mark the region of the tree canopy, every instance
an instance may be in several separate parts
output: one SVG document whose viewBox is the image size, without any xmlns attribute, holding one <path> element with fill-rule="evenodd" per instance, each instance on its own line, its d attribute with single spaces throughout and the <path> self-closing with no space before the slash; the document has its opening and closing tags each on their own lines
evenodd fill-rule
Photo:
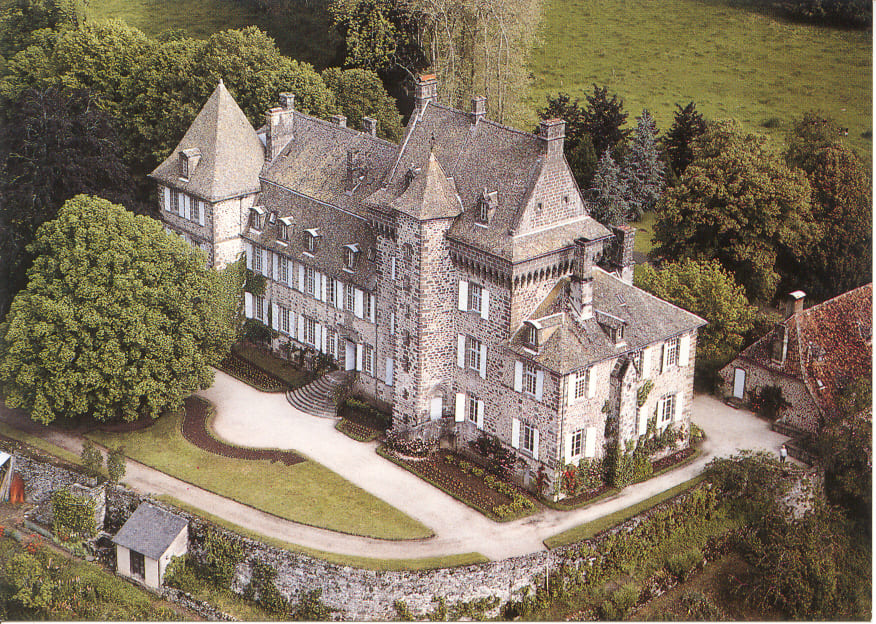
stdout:
<svg viewBox="0 0 876 624">
<path fill-rule="evenodd" d="M 322 76 L 328 89 L 334 93 L 336 101 L 335 109 L 345 116 L 349 127 L 362 128 L 362 118 L 368 116 L 378 120 L 378 136 L 398 142 L 402 135 L 401 116 L 393 100 L 384 90 L 379 76 L 372 71 L 360 69 L 342 70 L 338 68 L 329 68 L 323 71 Z"/>
<path fill-rule="evenodd" d="M 564 154 L 580 189 L 590 189 L 598 161 L 597 155 L 593 147 L 593 142 L 583 125 L 583 111 L 580 107 L 578 98 L 572 101 L 570 95 L 561 92 L 554 96 L 548 95 L 546 107 L 537 111 L 540 119 L 546 120 L 556 118 L 563 119 L 566 123 L 564 146 Z"/>
<path fill-rule="evenodd" d="M 673 124 L 662 140 L 665 149 L 675 176 L 679 177 L 683 175 L 687 167 L 693 159 L 693 141 L 703 135 L 707 129 L 707 123 L 701 114 L 696 111 L 695 103 L 691 101 L 683 108 L 677 104 Z"/>
<path fill-rule="evenodd" d="M 35 33 L 41 30 L 58 30 L 70 27 L 77 28 L 85 19 L 85 2 L 81 0 L 14 0 L 5 4 L 5 8 L 0 13 L 0 56 L 7 57 L 30 46 L 37 37 Z"/>
<path fill-rule="evenodd" d="M 630 133 L 630 129 L 622 129 L 628 116 L 623 107 L 623 100 L 613 93 L 609 100 L 607 86 L 599 87 L 593 83 L 593 94 L 586 95 L 587 107 L 582 110 L 582 124 L 583 128 L 591 138 L 596 154 L 602 154 L 607 150 L 614 150 L 620 144 L 625 142 Z"/>
<path fill-rule="evenodd" d="M 665 167 L 656 143 L 657 129 L 654 121 L 648 110 L 644 110 L 638 118 L 632 141 L 624 159 L 623 175 L 627 188 L 629 210 L 628 219 L 639 220 L 644 212 L 652 210 L 662 195 L 665 185 Z"/>
<path fill-rule="evenodd" d="M 677 186 L 667 190 L 660 203 L 655 228 L 655 240 L 660 244 L 654 252 L 660 257 L 674 260 L 686 257 L 702 260 L 717 259 L 745 288 L 749 300 L 770 301 L 779 283 L 778 263 L 797 261 L 805 256 L 807 248 L 820 239 L 821 233 L 811 209 L 811 187 L 802 171 L 791 168 L 765 148 L 765 138 L 743 132 L 737 121 L 712 122 L 707 132 L 694 142 L 694 161 L 689 165 Z"/>
<path fill-rule="evenodd" d="M 16 295 L 5 322 L 0 325 L 0 382 L 7 406 L 26 409 L 34 420 L 47 424 L 55 420 L 90 416 L 98 420 L 133 420 L 141 416 L 156 417 L 166 410 L 181 408 L 182 399 L 194 390 L 210 386 L 213 378 L 211 367 L 224 357 L 237 332 L 243 271 L 238 261 L 222 274 L 206 268 L 204 255 L 173 234 L 166 233 L 159 221 L 133 214 L 107 200 L 80 195 L 65 203 L 55 220 L 42 224 L 30 249 L 36 258 L 28 273 L 28 286 Z"/>
<path fill-rule="evenodd" d="M 609 225 L 621 225 L 625 223 L 630 210 L 629 204 L 627 200 L 627 187 L 622 173 L 607 149 L 600 158 L 592 183 L 592 200 L 589 204 L 589 215 L 601 223 Z"/>
</svg>

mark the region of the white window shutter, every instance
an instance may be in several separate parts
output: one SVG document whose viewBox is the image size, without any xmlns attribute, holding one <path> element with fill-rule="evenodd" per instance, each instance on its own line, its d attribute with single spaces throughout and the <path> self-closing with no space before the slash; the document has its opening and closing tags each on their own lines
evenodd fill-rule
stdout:
<svg viewBox="0 0 876 624">
<path fill-rule="evenodd" d="M 304 342 L 304 316 L 300 314 L 298 316 L 297 329 L 297 333 L 296 337 L 299 342 Z"/>
<path fill-rule="evenodd" d="M 209 204 L 206 202 L 200 202 L 199 219 L 199 225 L 204 226 L 205 224 L 205 213 Z"/>
<path fill-rule="evenodd" d="M 522 392 L 522 385 L 523 363 L 520 361 L 515 361 L 514 386 L 514 390 L 518 392 Z"/>
<path fill-rule="evenodd" d="M 468 282 L 465 280 L 459 280 L 458 301 L 458 309 L 462 311 L 468 311 Z"/>
<path fill-rule="evenodd" d="M 484 409 L 485 405 L 483 400 L 477 400 L 476 405 L 476 425 L 479 430 L 483 430 Z"/>
<path fill-rule="evenodd" d="M 568 434 L 565 436 L 564 455 L 564 463 L 567 464 L 571 463 L 572 459 L 572 450 L 573 434 Z"/>
<path fill-rule="evenodd" d="M 322 342 L 323 329 L 321 325 L 317 322 L 315 329 L 314 335 L 315 345 L 314 345 L 317 350 L 321 352 L 323 351 Z"/>
<path fill-rule="evenodd" d="M 586 431 L 584 455 L 587 458 L 591 458 L 595 457 L 597 430 L 595 427 L 588 427 Z"/>
<path fill-rule="evenodd" d="M 664 401 L 662 398 L 657 402 L 657 409 L 656 422 L 659 427 L 663 418 L 664 410 L 665 406 Z"/>
<path fill-rule="evenodd" d="M 535 460 L 539 460 L 539 432 L 537 428 L 533 430 L 534 435 L 533 444 L 533 457 Z"/>
<path fill-rule="evenodd" d="M 391 259 L 391 278 L 392 280 L 396 280 L 397 276 L 397 260 L 395 256 L 394 255 Z"/>
<path fill-rule="evenodd" d="M 290 310 L 288 314 L 289 314 L 289 336 L 294 338 L 296 334 L 296 326 L 295 313 Z"/>
<path fill-rule="evenodd" d="M 303 264 L 298 264 L 298 285 L 297 290 L 303 293 L 305 288 L 305 268 Z"/>
<path fill-rule="evenodd" d="M 245 314 L 246 318 L 253 318 L 253 297 L 252 293 L 248 292 L 244 292 L 245 306 Z"/>
<path fill-rule="evenodd" d="M 677 422 L 681 421 L 683 417 L 683 392 L 676 393 L 675 410 L 674 421 Z"/>
<path fill-rule="evenodd" d="M 291 260 L 287 260 L 287 284 L 290 288 L 294 289 L 296 280 L 295 273 L 295 263 Z"/>
<path fill-rule="evenodd" d="M 575 392 L 577 380 L 578 373 L 570 373 L 567 378 L 567 404 L 570 405 L 574 403 L 575 399 Z"/>
<path fill-rule="evenodd" d="M 339 309 L 343 309 L 344 305 L 343 298 L 343 284 L 339 281 L 336 280 L 334 283 L 335 291 L 335 306 Z"/>
<path fill-rule="evenodd" d="M 354 309 L 354 313 L 357 318 L 363 318 L 364 314 L 364 292 L 358 289 L 355 289 Z"/>
<path fill-rule="evenodd" d="M 644 435 L 647 431 L 647 411 L 643 405 L 638 412 L 638 420 L 637 435 Z"/>
<path fill-rule="evenodd" d="M 328 276 L 321 274 L 321 301 L 326 302 L 328 301 Z"/>
<path fill-rule="evenodd" d="M 514 449 L 519 449 L 520 423 L 518 419 L 512 417 L 512 437 L 511 444 Z"/>
<path fill-rule="evenodd" d="M 649 374 L 650 370 L 650 356 L 651 352 L 648 348 L 644 348 L 642 354 L 642 367 L 641 374 L 642 378 L 647 378 Z"/>
<path fill-rule="evenodd" d="M 458 334 L 457 347 L 457 365 L 460 369 L 465 367 L 465 336 L 461 334 Z"/>
<path fill-rule="evenodd" d="M 690 348 L 690 334 L 686 334 L 681 337 L 680 341 L 679 350 L 679 366 L 686 366 L 689 364 Z"/>
<path fill-rule="evenodd" d="M 393 386 L 394 380 L 394 358 L 386 358 L 386 373 L 385 382 L 387 386 Z"/>
<path fill-rule="evenodd" d="M 662 352 L 660 372 L 663 373 L 667 370 L 667 365 L 668 351 L 669 347 L 668 343 L 663 343 L 662 348 Z"/>
<path fill-rule="evenodd" d="M 482 378 L 486 379 L 487 357 L 487 347 L 485 343 L 481 343 L 480 348 L 480 366 L 479 373 Z"/>
<path fill-rule="evenodd" d="M 456 393 L 455 398 L 455 422 L 465 422 L 465 411 L 466 395 L 462 393 Z"/>
<path fill-rule="evenodd" d="M 253 248 L 250 242 L 246 241 L 245 244 L 246 263 L 247 269 L 252 270 Z"/>
<path fill-rule="evenodd" d="M 395 312 L 391 310 L 390 315 L 390 320 L 389 331 L 390 335 L 394 335 L 396 332 L 396 323 Z"/>
<path fill-rule="evenodd" d="M 271 266 L 270 272 L 268 273 L 271 277 L 272 280 L 276 282 L 278 279 L 278 256 L 271 251 L 268 251 L 268 256 Z"/>
<path fill-rule="evenodd" d="M 190 212 L 189 197 L 186 193 L 181 193 L 180 216 L 186 219 L 190 219 Z"/>
<path fill-rule="evenodd" d="M 358 343 L 356 345 L 356 371 L 362 371 L 363 367 L 363 351 L 362 344 Z"/>
<path fill-rule="evenodd" d="M 481 311 L 481 315 L 482 319 L 487 320 L 489 319 L 489 298 L 490 300 L 489 292 L 486 288 L 482 289 Z"/>
<path fill-rule="evenodd" d="M 271 306 L 272 312 L 271 326 L 275 331 L 279 331 L 279 308 L 277 304 L 272 302 Z"/>
<path fill-rule="evenodd" d="M 328 352 L 328 325 L 323 325 L 321 333 L 321 350 L 324 354 Z"/>
<path fill-rule="evenodd" d="M 169 187 L 164 187 L 164 208 L 167 212 L 171 210 L 171 201 L 170 199 L 171 191 Z"/>
<path fill-rule="evenodd" d="M 536 372 L 536 390 L 535 397 L 537 401 L 542 401 L 543 395 L 543 391 L 544 373 L 541 369 Z"/>
<path fill-rule="evenodd" d="M 585 371 L 588 376 L 587 383 L 587 397 L 591 398 L 595 397 L 596 393 L 596 387 L 595 372 L 593 366 L 589 370 L 589 374 Z"/>
<path fill-rule="evenodd" d="M 376 296 L 370 293 L 370 316 L 369 320 L 373 323 L 375 322 L 376 312 Z"/>
</svg>

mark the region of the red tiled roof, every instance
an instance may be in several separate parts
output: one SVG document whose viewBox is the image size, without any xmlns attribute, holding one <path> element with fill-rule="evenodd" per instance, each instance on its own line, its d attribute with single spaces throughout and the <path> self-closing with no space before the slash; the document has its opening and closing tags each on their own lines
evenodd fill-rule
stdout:
<svg viewBox="0 0 876 624">
<path fill-rule="evenodd" d="M 778 325 L 768 334 L 742 352 L 739 357 L 754 362 L 763 367 L 799 380 L 806 384 L 813 399 L 824 413 L 833 412 L 835 396 L 845 386 L 861 376 L 872 374 L 872 283 L 853 290 L 793 315 Z M 782 327 L 786 328 L 789 334 L 787 355 L 784 364 L 780 366 L 772 360 L 772 345 L 781 335 Z"/>
</svg>

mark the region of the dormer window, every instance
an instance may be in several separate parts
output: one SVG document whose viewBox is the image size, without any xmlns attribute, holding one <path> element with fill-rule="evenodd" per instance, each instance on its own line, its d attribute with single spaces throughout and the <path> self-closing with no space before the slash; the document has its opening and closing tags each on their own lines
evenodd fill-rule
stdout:
<svg viewBox="0 0 876 624">
<path fill-rule="evenodd" d="M 412 182 L 417 175 L 421 172 L 421 168 L 412 166 L 408 170 L 405 175 L 405 188 L 409 187 Z"/>
<path fill-rule="evenodd" d="M 343 249 L 344 263 L 344 268 L 351 271 L 356 265 L 360 252 L 358 244 L 350 244 L 348 245 L 344 245 Z"/>
<path fill-rule="evenodd" d="M 616 347 L 622 347 L 625 343 L 625 329 L 627 322 L 623 319 L 608 313 L 597 310 L 595 314 L 597 321 L 609 337 Z"/>
<path fill-rule="evenodd" d="M 609 327 L 609 335 L 613 342 L 617 344 L 624 342 L 624 325 L 620 325 L 616 327 Z"/>
<path fill-rule="evenodd" d="M 321 236 L 317 228 L 312 229 L 307 229 L 304 234 L 305 240 L 305 246 L 308 253 L 314 254 L 318 249 Z"/>
<path fill-rule="evenodd" d="M 288 241 L 292 232 L 294 228 L 291 219 L 287 217 L 279 219 L 278 230 L 278 240 L 284 241 Z"/>
<path fill-rule="evenodd" d="M 534 350 L 538 350 L 539 346 L 539 325 L 532 321 L 525 321 L 522 336 L 526 346 Z"/>
<path fill-rule="evenodd" d="M 180 165 L 180 177 L 184 180 L 188 180 L 196 168 L 201 156 L 201 151 L 197 148 L 189 148 L 191 149 L 182 150 L 179 155 Z"/>
<path fill-rule="evenodd" d="M 487 225 L 489 222 L 497 204 L 497 192 L 488 192 L 485 188 L 478 201 L 477 207 L 476 222 L 479 225 Z"/>
<path fill-rule="evenodd" d="M 260 206 L 254 206 L 250 208 L 250 215 L 249 228 L 256 230 L 261 230 L 264 224 L 265 210 Z"/>
</svg>

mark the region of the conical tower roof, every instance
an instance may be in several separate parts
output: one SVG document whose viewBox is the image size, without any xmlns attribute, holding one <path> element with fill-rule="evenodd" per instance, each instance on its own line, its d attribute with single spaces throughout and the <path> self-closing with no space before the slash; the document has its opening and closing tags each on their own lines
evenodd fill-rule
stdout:
<svg viewBox="0 0 876 624">
<path fill-rule="evenodd" d="M 218 85 L 172 153 L 149 176 L 157 181 L 213 202 L 240 195 L 259 191 L 259 177 L 264 161 L 264 147 L 243 112 L 220 80 Z M 182 169 L 180 153 L 186 150 L 198 150 L 201 156 L 187 179 L 181 177 Z"/>
<path fill-rule="evenodd" d="M 457 217 L 461 210 L 461 205 L 452 181 L 445 175 L 444 171 L 434 154 L 430 152 L 428 159 L 422 170 L 416 173 L 403 193 L 390 203 L 390 207 L 421 220 L 428 219 Z"/>
</svg>

